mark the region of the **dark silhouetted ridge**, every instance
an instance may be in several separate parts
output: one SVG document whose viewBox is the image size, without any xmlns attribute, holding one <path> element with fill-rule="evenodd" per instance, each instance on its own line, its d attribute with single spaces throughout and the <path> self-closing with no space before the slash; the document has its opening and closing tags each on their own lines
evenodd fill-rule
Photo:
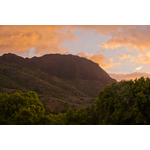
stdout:
<svg viewBox="0 0 150 150">
<path fill-rule="evenodd" d="M 15 63 L 18 65 L 29 67 L 34 67 L 39 69 L 42 71 L 58 78 L 70 80 L 75 79 L 89 80 L 93 80 L 100 81 L 102 84 L 107 85 L 105 84 L 110 84 L 114 81 L 117 81 L 113 79 L 96 63 L 95 63 L 92 61 L 85 58 L 73 55 L 69 55 L 53 54 L 47 54 L 41 57 L 34 57 L 30 59 L 28 58 L 23 58 L 14 54 L 8 53 L 10 54 L 4 54 L 4 55 L 0 57 L 0 61 L 6 63 Z"/>
</svg>

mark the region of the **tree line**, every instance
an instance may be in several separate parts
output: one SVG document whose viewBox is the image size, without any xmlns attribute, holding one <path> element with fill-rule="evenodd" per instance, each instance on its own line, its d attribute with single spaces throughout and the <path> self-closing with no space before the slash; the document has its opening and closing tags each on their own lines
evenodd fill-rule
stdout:
<svg viewBox="0 0 150 150">
<path fill-rule="evenodd" d="M 3 125 L 139 125 L 139 124 L 143 125 L 150 124 L 150 79 L 142 77 L 139 79 L 127 81 L 122 80 L 122 81 L 118 83 L 114 82 L 110 85 L 105 86 L 104 90 L 100 91 L 98 95 L 98 99 L 95 102 L 95 106 L 94 104 L 89 107 L 85 108 L 81 108 L 76 111 L 70 108 L 68 109 L 67 113 L 63 113 L 53 114 L 52 113 L 46 114 L 43 105 L 39 100 L 38 96 L 35 92 L 31 91 L 27 93 L 18 92 L 11 94 L 4 93 L 0 93 L 0 124 Z"/>
</svg>

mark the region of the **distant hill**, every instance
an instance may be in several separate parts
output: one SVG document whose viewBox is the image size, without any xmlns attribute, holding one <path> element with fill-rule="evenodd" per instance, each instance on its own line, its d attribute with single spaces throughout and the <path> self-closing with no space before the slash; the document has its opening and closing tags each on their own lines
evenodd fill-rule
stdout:
<svg viewBox="0 0 150 150">
<path fill-rule="evenodd" d="M 92 61 L 85 58 L 73 55 L 69 55 L 53 54 L 48 54 L 41 57 L 34 57 L 30 59 L 29 58 L 25 58 L 25 59 L 14 54 L 9 54 L 5 54 L 4 55 L 0 57 L 0 61 L 4 63 L 15 63 L 22 66 L 31 67 L 31 66 L 39 69 L 44 72 L 56 77 L 63 79 L 66 79 L 70 80 L 75 79 L 90 80 L 94 80 L 99 81 L 103 84 L 106 85 L 106 84 L 110 84 L 114 81 L 116 81 L 116 80 L 111 78 L 97 63 L 95 63 Z"/>
<path fill-rule="evenodd" d="M 51 110 L 55 112 L 58 111 L 65 112 L 70 106 L 75 110 L 79 108 L 84 107 L 95 101 L 99 91 L 103 89 L 106 84 L 111 84 L 114 80 L 116 83 L 116 80 L 112 79 L 103 69 L 99 67 L 99 65 L 85 58 L 79 57 L 80 56 L 69 55 L 51 54 L 40 57 L 27 58 L 23 58 L 14 54 L 9 53 L 2 56 L 0 56 L 0 91 L 11 93 L 17 91 L 29 91 L 31 90 L 37 92 L 41 101 L 44 105 L 47 110 Z"/>
</svg>

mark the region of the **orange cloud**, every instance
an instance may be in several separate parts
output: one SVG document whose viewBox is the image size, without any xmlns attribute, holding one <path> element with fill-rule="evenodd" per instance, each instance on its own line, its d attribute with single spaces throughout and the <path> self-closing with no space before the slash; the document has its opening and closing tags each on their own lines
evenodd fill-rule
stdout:
<svg viewBox="0 0 150 150">
<path fill-rule="evenodd" d="M 96 63 L 98 63 L 100 67 L 104 68 L 103 69 L 107 68 L 111 68 L 117 66 L 115 65 L 120 65 L 120 62 L 116 63 L 114 63 L 112 58 L 107 58 L 103 55 L 98 53 L 98 52 L 94 54 L 91 54 L 91 55 L 80 52 L 80 53 L 75 54 L 81 57 L 84 57 L 93 61 Z"/>
<path fill-rule="evenodd" d="M 106 49 L 109 48 L 113 49 L 121 46 L 125 46 L 130 48 L 131 49 L 146 50 L 146 49 L 150 50 L 150 26 L 128 26 L 124 27 L 125 26 L 121 27 L 117 30 L 111 34 L 111 39 L 104 43 L 99 44 L 99 46 L 106 48 Z"/>
<path fill-rule="evenodd" d="M 112 49 L 117 48 L 122 46 L 126 46 L 128 49 L 129 50 L 137 49 L 140 50 L 146 50 L 146 49 L 150 50 L 150 26 L 142 25 L 144 26 L 137 25 L 139 26 L 133 25 L 86 25 L 82 26 L 78 25 L 80 26 L 72 26 L 72 28 L 77 29 L 79 29 L 87 31 L 91 30 L 95 30 L 95 33 L 100 33 L 106 36 L 109 36 L 109 40 L 107 42 L 101 43 L 98 45 L 100 46 L 107 49 L 110 48 Z"/>
<path fill-rule="evenodd" d="M 122 59 L 127 59 L 131 57 L 132 56 L 128 55 L 122 54 L 124 55 L 120 55 L 119 58 Z"/>
<path fill-rule="evenodd" d="M 4 53 L 9 52 L 15 53 L 20 55 L 21 54 L 25 53 L 34 47 L 35 51 L 34 50 L 35 55 L 41 55 L 47 53 L 63 53 L 67 52 L 67 53 L 71 50 L 69 49 L 60 49 L 60 45 L 65 45 L 67 39 L 73 40 L 75 42 L 81 41 L 81 37 L 75 37 L 74 33 L 75 29 L 79 29 L 82 31 L 87 33 L 87 31 L 91 30 L 95 30 L 96 35 L 97 34 L 102 34 L 106 36 L 109 36 L 109 40 L 105 43 L 101 43 L 100 46 L 106 48 L 116 48 L 120 46 L 125 46 L 132 48 L 141 50 L 150 49 L 150 26 L 132 26 L 112 25 L 77 25 L 73 26 L 51 25 L 42 25 L 44 26 L 38 25 L 17 25 L 19 26 L 14 25 L 12 26 L 0 26 L 0 56 Z"/>
<path fill-rule="evenodd" d="M 143 76 L 145 78 L 150 77 L 150 73 L 142 72 L 134 72 L 130 74 L 120 73 L 114 73 L 108 72 L 108 73 L 110 76 L 111 77 L 117 80 L 117 81 L 126 80 L 132 80 L 130 79 L 135 80 L 137 78 L 138 79 L 142 77 Z"/>
<path fill-rule="evenodd" d="M 140 53 L 137 57 L 138 58 L 132 58 L 132 62 L 133 61 L 139 64 L 150 64 L 150 53 L 149 52 L 145 54 Z"/>
<path fill-rule="evenodd" d="M 52 52 L 59 53 L 71 51 L 68 49 L 60 49 L 60 45 L 65 43 L 64 40 L 66 39 L 70 39 L 76 42 L 82 39 L 78 39 L 76 40 L 74 35 L 73 33 L 74 29 L 69 29 L 69 26 L 63 26 L 43 25 L 45 26 L 37 25 L 21 25 L 17 26 L 1 26 L 0 29 L 0 55 L 7 52 L 11 52 L 13 53 L 20 54 L 24 53 L 28 51 L 32 48 L 34 47 L 35 49 L 35 54 L 40 55 L 40 54 L 49 53 L 54 53 Z M 62 30 L 65 29 L 67 30 Z"/>
</svg>

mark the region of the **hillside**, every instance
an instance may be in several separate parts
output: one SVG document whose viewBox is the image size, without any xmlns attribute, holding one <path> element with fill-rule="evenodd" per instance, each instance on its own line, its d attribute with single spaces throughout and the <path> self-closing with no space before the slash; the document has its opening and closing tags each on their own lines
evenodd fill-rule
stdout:
<svg viewBox="0 0 150 150">
<path fill-rule="evenodd" d="M 0 61 L 6 63 L 14 63 L 18 64 L 22 66 L 31 67 L 31 66 L 39 69 L 44 72 L 62 79 L 75 79 L 90 80 L 94 80 L 99 81 L 104 85 L 112 83 L 115 80 L 110 77 L 97 63 L 92 62 L 92 61 L 82 57 L 71 55 L 52 54 L 48 54 L 41 57 L 34 57 L 30 59 L 29 58 L 25 58 L 25 59 L 14 54 L 8 53 L 10 54 L 4 54 L 4 55 L 0 57 Z"/>
<path fill-rule="evenodd" d="M 99 91 L 103 89 L 106 84 L 110 84 L 115 80 L 109 77 L 107 73 L 95 63 L 87 59 L 76 56 L 70 55 L 51 54 L 40 57 L 34 57 L 30 59 L 28 58 L 23 58 L 14 54 L 8 54 L 0 55 L 0 90 L 4 92 L 11 93 L 17 91 L 29 91 L 31 90 L 37 92 L 41 101 L 44 105 L 47 110 L 58 111 L 66 111 L 70 106 L 76 110 L 78 108 L 85 107 L 94 101 L 97 96 Z"/>
</svg>

